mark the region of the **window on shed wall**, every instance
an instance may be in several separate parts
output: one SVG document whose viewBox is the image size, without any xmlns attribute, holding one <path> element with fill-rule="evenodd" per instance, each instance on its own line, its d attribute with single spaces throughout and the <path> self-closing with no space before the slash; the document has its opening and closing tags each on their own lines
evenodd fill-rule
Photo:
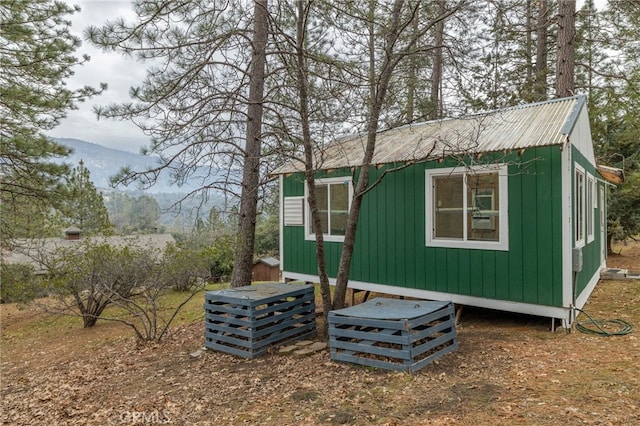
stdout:
<svg viewBox="0 0 640 426">
<path fill-rule="evenodd" d="M 434 238 L 446 238 L 463 239 L 463 223 L 464 217 L 463 210 L 463 193 L 464 189 L 463 175 L 458 176 L 434 176 L 433 180 L 434 192 L 434 201 L 436 204 L 434 215 L 435 222 L 434 227 Z"/>
<path fill-rule="evenodd" d="M 586 199 L 586 220 L 587 238 L 587 242 L 592 242 L 594 239 L 594 211 L 595 205 L 594 201 L 596 197 L 594 195 L 595 186 L 595 182 L 593 176 L 587 174 Z"/>
<path fill-rule="evenodd" d="M 498 173 L 470 175 L 467 176 L 468 188 L 468 224 L 467 228 L 469 231 L 468 239 L 482 241 L 499 241 L 499 219 L 500 213 L 497 207 L 499 204 L 499 198 Z"/>
<path fill-rule="evenodd" d="M 584 200 L 585 192 L 585 171 L 577 167 L 576 166 L 575 177 L 575 232 L 576 246 L 583 246 L 585 242 L 584 234 L 585 226 L 585 220 L 584 216 L 585 210 L 585 204 Z"/>
<path fill-rule="evenodd" d="M 339 178 L 321 179 L 316 180 L 316 189 L 317 205 L 321 221 L 322 232 L 326 241 L 342 241 L 346 230 L 346 225 L 351 199 L 352 186 L 351 177 L 343 177 Z M 307 239 L 316 239 L 312 229 L 312 223 L 310 210 L 306 201 L 304 204 L 307 209 L 307 214 L 306 229 Z M 307 193 L 305 197 L 308 197 L 308 190 Z"/>
<path fill-rule="evenodd" d="M 470 169 L 436 169 L 427 171 L 427 229 L 427 245 L 432 246 L 508 250 L 507 184 L 508 186 L 507 167 L 498 165 L 489 169 L 488 166 Z"/>
</svg>

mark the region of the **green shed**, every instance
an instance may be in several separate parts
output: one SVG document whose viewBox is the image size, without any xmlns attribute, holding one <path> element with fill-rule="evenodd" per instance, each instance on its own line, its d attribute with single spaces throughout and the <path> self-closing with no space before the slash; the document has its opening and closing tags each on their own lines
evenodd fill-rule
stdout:
<svg viewBox="0 0 640 426">
<path fill-rule="evenodd" d="M 365 195 L 360 215 L 352 264 L 349 275 L 349 288 L 434 300 L 448 300 L 454 303 L 561 319 L 566 327 L 572 323 L 575 312 L 573 307 L 582 308 L 598 282 L 600 270 L 606 266 L 606 182 L 598 172 L 593 150 L 585 96 L 575 96 L 504 109 L 457 119 L 449 119 L 409 125 L 379 132 L 370 182 L 380 181 Z M 365 136 L 356 136 L 333 141 L 316 154 L 316 182 L 326 245 L 328 271 L 333 284 L 338 267 L 347 215 L 363 156 Z M 286 280 L 318 281 L 315 251 L 315 234 L 311 231 L 303 166 L 300 162 L 293 162 L 278 170 L 280 182 L 280 246 L 282 278 Z"/>
</svg>

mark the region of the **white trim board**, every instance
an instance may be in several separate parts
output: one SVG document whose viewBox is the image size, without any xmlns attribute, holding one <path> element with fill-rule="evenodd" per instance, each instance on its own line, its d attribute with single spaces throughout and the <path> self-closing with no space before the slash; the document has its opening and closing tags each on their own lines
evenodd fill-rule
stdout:
<svg viewBox="0 0 640 426">
<path fill-rule="evenodd" d="M 562 319 L 564 323 L 571 324 L 571 307 L 557 307 L 485 298 L 411 288 L 356 281 L 349 280 L 348 288 L 409 297 L 413 297 L 430 300 L 446 300 L 458 304 L 538 316 Z M 319 282 L 318 277 L 312 275 L 283 271 L 283 280 L 295 280 L 309 282 Z M 330 284 L 335 285 L 335 278 L 329 278 Z"/>
</svg>

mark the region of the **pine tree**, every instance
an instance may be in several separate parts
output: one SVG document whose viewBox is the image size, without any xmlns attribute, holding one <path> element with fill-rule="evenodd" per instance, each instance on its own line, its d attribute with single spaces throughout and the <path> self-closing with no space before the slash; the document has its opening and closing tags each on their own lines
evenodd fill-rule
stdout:
<svg viewBox="0 0 640 426">
<path fill-rule="evenodd" d="M 608 223 L 609 251 L 611 251 L 611 238 L 636 238 L 640 230 L 640 192 L 638 188 L 640 181 L 640 105 L 640 6 L 637 2 L 611 1 L 608 9 L 597 14 L 590 1 L 585 4 L 586 11 L 577 16 L 582 20 L 577 27 L 585 29 L 582 41 L 585 45 L 580 50 L 579 67 L 586 70 L 578 74 L 579 80 L 589 89 L 589 109 L 595 152 L 599 163 L 624 169 L 626 182 L 611 190 L 608 207 Z"/>
<path fill-rule="evenodd" d="M 559 0 L 558 5 L 558 26 L 557 45 L 558 51 L 556 71 L 556 97 L 562 97 L 573 96 L 575 89 L 575 32 L 576 34 L 575 22 L 576 0 Z"/>
<path fill-rule="evenodd" d="M 65 3 L 42 0 L 18 0 L 10 2 L 3 2 L 0 17 L 0 70 L 0 164 L 0 230 L 3 242 L 7 244 L 22 231 L 12 226 L 12 219 L 21 214 L 21 206 L 35 204 L 45 211 L 56 204 L 65 188 L 61 180 L 69 171 L 67 166 L 56 163 L 54 159 L 68 155 L 68 149 L 51 141 L 41 133 L 55 127 L 68 110 L 75 108 L 75 103 L 99 92 L 88 87 L 73 91 L 65 87 L 65 81 L 72 73 L 72 67 L 90 59 L 86 56 L 79 60 L 73 54 L 80 44 L 80 40 L 69 33 L 70 22 L 65 18 L 79 9 L 69 7 Z"/>
<path fill-rule="evenodd" d="M 265 89 L 266 59 L 269 14 L 267 8 L 267 0 L 255 0 L 254 10 L 252 44 L 251 42 L 252 58 L 250 64 L 248 101 L 246 123 L 246 137 L 244 149 L 242 188 L 240 199 L 240 217 L 238 230 L 236 256 L 234 260 L 234 267 L 231 278 L 231 287 L 239 287 L 251 284 L 258 200 L 259 200 L 260 164 L 262 153 L 261 147 L 262 143 L 263 101 Z"/>
<path fill-rule="evenodd" d="M 109 216 L 101 193 L 99 193 L 90 178 L 90 173 L 81 160 L 77 167 L 72 170 L 66 186 L 66 196 L 63 202 L 61 209 L 64 219 L 63 219 L 67 226 L 75 226 L 81 229 L 84 235 L 104 235 L 112 233 L 113 227 L 109 220 Z"/>
</svg>

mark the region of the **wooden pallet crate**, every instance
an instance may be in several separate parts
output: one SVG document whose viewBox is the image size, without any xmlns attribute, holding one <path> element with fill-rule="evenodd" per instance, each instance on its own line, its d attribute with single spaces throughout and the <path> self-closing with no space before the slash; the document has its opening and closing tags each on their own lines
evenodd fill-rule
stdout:
<svg viewBox="0 0 640 426">
<path fill-rule="evenodd" d="M 383 369 L 415 372 L 437 359 L 454 350 L 458 347 L 454 307 L 452 302 L 404 300 L 381 298 L 376 298 L 362 304 L 330 312 L 328 317 L 330 356 L 332 360 L 349 362 Z"/>
<path fill-rule="evenodd" d="M 254 358 L 264 354 L 270 346 L 284 344 L 314 336 L 316 332 L 315 301 L 313 286 L 276 283 L 261 284 L 223 290 L 205 292 L 205 347 L 247 358 Z"/>
</svg>

